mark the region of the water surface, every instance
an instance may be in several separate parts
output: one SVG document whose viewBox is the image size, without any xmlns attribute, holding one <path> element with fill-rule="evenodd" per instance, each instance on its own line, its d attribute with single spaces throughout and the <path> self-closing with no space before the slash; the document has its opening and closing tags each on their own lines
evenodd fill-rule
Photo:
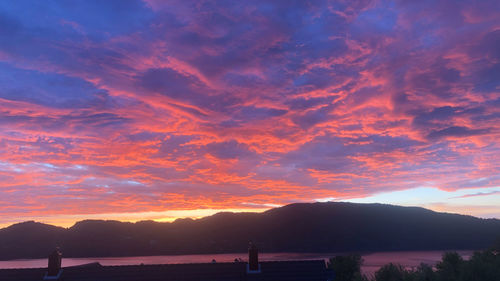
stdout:
<svg viewBox="0 0 500 281">
<path fill-rule="evenodd" d="M 113 257 L 79 258 L 63 258 L 62 263 L 63 267 L 79 265 L 95 262 L 99 262 L 102 265 L 125 265 L 152 264 L 204 263 L 211 262 L 214 260 L 217 262 L 232 262 L 237 259 L 247 260 L 247 253 L 233 253 L 229 254 L 180 255 L 158 256 Z M 408 251 L 404 252 L 376 252 L 362 255 L 364 262 L 362 269 L 364 274 L 371 275 L 382 266 L 390 262 L 400 264 L 407 268 L 412 268 L 416 267 L 421 263 L 425 263 L 430 265 L 434 265 L 440 260 L 444 251 Z M 261 253 L 259 256 L 260 260 L 267 261 L 290 260 L 303 260 L 322 259 L 326 260 L 339 254 L 331 253 Z M 24 259 L 20 260 L 0 261 L 0 268 L 39 268 L 47 266 L 47 259 Z M 473 251 L 457 251 L 464 259 L 468 259 L 471 255 Z"/>
</svg>

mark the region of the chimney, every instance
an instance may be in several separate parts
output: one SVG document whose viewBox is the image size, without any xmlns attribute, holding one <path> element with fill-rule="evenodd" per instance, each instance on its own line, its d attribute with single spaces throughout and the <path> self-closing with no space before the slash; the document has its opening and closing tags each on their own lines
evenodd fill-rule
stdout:
<svg viewBox="0 0 500 281">
<path fill-rule="evenodd" d="M 250 241 L 248 251 L 249 254 L 249 258 L 247 268 L 247 272 L 250 273 L 260 273 L 260 265 L 258 259 L 258 250 L 256 246 L 251 242 Z"/>
<path fill-rule="evenodd" d="M 61 267 L 62 255 L 58 248 L 57 248 L 49 255 L 48 260 L 48 269 L 46 274 L 44 278 L 44 280 L 55 280 L 59 279 L 60 275 L 61 275 L 62 271 Z"/>
</svg>

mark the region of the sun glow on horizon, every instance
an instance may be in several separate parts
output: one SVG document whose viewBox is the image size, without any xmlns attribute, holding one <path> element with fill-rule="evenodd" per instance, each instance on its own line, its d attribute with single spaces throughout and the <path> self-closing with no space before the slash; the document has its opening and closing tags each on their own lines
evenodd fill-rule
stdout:
<svg viewBox="0 0 500 281">
<path fill-rule="evenodd" d="M 266 208 L 242 209 L 205 209 L 183 210 L 155 211 L 131 213 L 113 213 L 91 214 L 67 215 L 41 216 L 27 217 L 22 221 L 33 221 L 66 228 L 73 226 L 76 222 L 84 220 L 114 220 L 124 222 L 131 222 L 133 223 L 141 221 L 172 222 L 178 219 L 186 219 L 184 218 L 198 219 L 219 213 L 224 212 L 242 213 L 249 212 L 263 212 L 270 209 L 271 207 Z M 4 223 L 0 223 L 0 228 L 8 227 L 13 224 L 21 222 L 16 217 L 12 221 L 8 221 Z"/>
</svg>

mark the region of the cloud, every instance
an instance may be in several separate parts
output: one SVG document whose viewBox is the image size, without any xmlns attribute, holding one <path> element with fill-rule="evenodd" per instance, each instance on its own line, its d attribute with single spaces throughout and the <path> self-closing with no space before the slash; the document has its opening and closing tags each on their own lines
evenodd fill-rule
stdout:
<svg viewBox="0 0 500 281">
<path fill-rule="evenodd" d="M 441 130 L 433 131 L 429 133 L 428 138 L 433 139 L 448 137 L 466 137 L 480 135 L 489 133 L 489 129 L 471 129 L 467 127 L 456 126 L 452 126 Z"/>
<path fill-rule="evenodd" d="M 233 140 L 231 141 L 216 143 L 211 143 L 206 145 L 206 151 L 220 159 L 239 159 L 248 157 L 254 155 L 244 144 L 240 144 Z"/>
<path fill-rule="evenodd" d="M 180 209 L 244 209 L 329 198 L 369 198 L 375 194 L 431 186 L 447 192 L 476 188 L 478 194 L 500 184 L 499 104 L 499 14 L 496 0 L 472 1 L 262 1 L 240 2 L 128 0 L 124 1 L 77 1 L 73 3 L 19 1 L 0 4 L 0 199 L 9 207 L 0 208 L 0 224 L 14 217 L 32 217 L 157 212 Z M 471 196 L 472 201 L 495 196 Z M 439 201 L 430 205 L 440 208 Z"/>
<path fill-rule="evenodd" d="M 292 118 L 292 121 L 300 127 L 305 130 L 309 129 L 315 125 L 325 122 L 332 118 L 329 114 L 333 108 L 333 106 L 324 106 L 316 110 L 312 110 L 305 112 L 307 113 L 297 115 Z"/>
<path fill-rule="evenodd" d="M 144 89 L 165 95 L 173 98 L 190 100 L 200 97 L 198 92 L 197 94 L 197 88 L 203 89 L 203 84 L 195 77 L 189 74 L 185 75 L 168 68 L 163 68 L 159 69 L 148 69 L 139 79 L 141 85 Z"/>
<path fill-rule="evenodd" d="M 287 103 L 290 107 L 291 110 L 303 110 L 308 109 L 321 105 L 327 104 L 333 102 L 339 96 L 329 96 L 331 97 L 327 97 L 307 98 L 309 99 L 302 98 L 298 98 L 287 101 Z"/>
<path fill-rule="evenodd" d="M 489 192 L 481 192 L 470 194 L 463 195 L 461 196 L 453 197 L 454 199 L 459 198 L 466 198 L 480 196 L 487 196 L 496 194 L 500 193 L 500 191 L 493 191 Z"/>
<path fill-rule="evenodd" d="M 113 106 L 113 99 L 109 96 L 108 91 L 96 87 L 91 83 L 82 79 L 54 73 L 47 73 L 31 70 L 19 69 L 4 63 L 0 65 L 0 86 L 0 98 L 16 101 L 22 101 L 49 107 L 66 108 L 86 108 L 93 107 L 104 108 Z"/>
</svg>

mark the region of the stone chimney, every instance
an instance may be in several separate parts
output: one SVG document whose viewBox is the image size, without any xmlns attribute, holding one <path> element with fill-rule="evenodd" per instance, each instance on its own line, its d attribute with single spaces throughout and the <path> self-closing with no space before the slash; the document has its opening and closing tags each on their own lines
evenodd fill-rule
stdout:
<svg viewBox="0 0 500 281">
<path fill-rule="evenodd" d="M 48 260 L 48 267 L 47 272 L 44 278 L 44 280 L 58 280 L 62 272 L 61 265 L 62 259 L 62 255 L 58 248 L 57 248 L 49 255 Z"/>
<path fill-rule="evenodd" d="M 249 258 L 247 268 L 247 272 L 250 273 L 260 273 L 260 265 L 258 259 L 258 249 L 255 244 L 254 245 L 251 241 L 249 244 L 248 252 L 249 254 Z"/>
</svg>

